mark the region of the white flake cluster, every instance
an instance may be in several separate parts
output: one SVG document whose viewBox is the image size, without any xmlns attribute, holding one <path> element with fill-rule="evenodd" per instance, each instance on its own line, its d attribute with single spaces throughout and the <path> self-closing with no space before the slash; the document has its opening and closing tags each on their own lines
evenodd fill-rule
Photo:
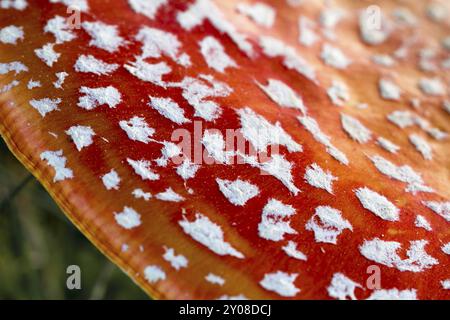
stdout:
<svg viewBox="0 0 450 320">
<path fill-rule="evenodd" d="M 321 242 L 326 243 L 337 244 L 337 237 L 346 229 L 353 231 L 352 226 L 349 221 L 343 218 L 341 212 L 338 210 L 328 206 L 320 206 L 315 209 L 315 213 L 310 219 L 305 226 L 306 230 L 313 231 L 315 238 L 316 242 Z"/>
<path fill-rule="evenodd" d="M 221 256 L 229 255 L 241 259 L 245 258 L 243 254 L 232 247 L 229 243 L 224 240 L 224 235 L 223 231 L 219 225 L 213 222 L 205 215 L 197 213 L 194 221 L 189 221 L 185 216 L 179 223 L 185 233 L 192 237 L 192 238 L 205 246 L 215 253 Z"/>
</svg>

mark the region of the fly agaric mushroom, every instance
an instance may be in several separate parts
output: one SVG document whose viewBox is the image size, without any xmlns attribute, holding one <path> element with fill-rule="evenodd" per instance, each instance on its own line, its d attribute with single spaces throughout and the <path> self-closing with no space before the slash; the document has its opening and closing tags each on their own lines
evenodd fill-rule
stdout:
<svg viewBox="0 0 450 320">
<path fill-rule="evenodd" d="M 154 298 L 345 299 L 441 299 L 450 297 L 449 255 L 450 251 L 450 169 L 449 22 L 450 7 L 447 2 L 414 1 L 410 2 L 378 1 L 378 7 L 370 3 L 341 0 L 332 3 L 291 1 L 126 0 L 106 1 L 82 0 L 0 0 L 0 133 L 13 153 L 38 178 L 72 222 L 107 256 Z"/>
</svg>

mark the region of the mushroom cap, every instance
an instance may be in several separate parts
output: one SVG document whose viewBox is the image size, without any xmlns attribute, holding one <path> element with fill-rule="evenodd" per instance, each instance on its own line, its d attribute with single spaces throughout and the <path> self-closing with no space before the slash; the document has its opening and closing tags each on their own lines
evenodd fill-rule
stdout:
<svg viewBox="0 0 450 320">
<path fill-rule="evenodd" d="M 153 298 L 176 299 L 248 298 L 253 299 L 386 299 L 390 298 L 449 299 L 450 150 L 448 136 L 450 124 L 448 19 L 442 18 L 442 12 L 450 12 L 448 2 L 436 8 L 423 1 L 406 2 L 379 1 L 368 9 L 360 2 L 340 0 L 328 5 L 317 2 L 269 1 L 262 3 L 235 1 L 150 1 L 139 0 L 93 1 L 10 1 L 0 11 L 0 134 L 16 157 L 36 176 L 68 217 L 95 246 L 121 268 Z"/>
</svg>

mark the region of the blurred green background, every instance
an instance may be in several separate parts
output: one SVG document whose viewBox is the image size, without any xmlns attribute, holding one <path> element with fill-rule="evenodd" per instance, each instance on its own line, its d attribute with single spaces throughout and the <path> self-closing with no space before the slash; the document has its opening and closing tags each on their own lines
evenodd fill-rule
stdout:
<svg viewBox="0 0 450 320">
<path fill-rule="evenodd" d="M 42 187 L 14 157 L 9 151 L 1 138 L 0 141 L 0 299 L 148 299 L 139 287 L 119 269 L 106 258 L 73 226 Z M 69 265 L 78 265 L 81 270 L 81 290 L 69 290 L 66 286 L 67 277 L 66 270 Z"/>
</svg>

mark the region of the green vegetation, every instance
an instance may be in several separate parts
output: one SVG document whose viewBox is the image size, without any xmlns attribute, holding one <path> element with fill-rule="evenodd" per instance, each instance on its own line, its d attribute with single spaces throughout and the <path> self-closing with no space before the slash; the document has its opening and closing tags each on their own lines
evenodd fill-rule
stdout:
<svg viewBox="0 0 450 320">
<path fill-rule="evenodd" d="M 106 258 L 72 225 L 41 186 L 10 153 L 1 138 L 0 141 L 0 299 L 144 299 L 148 297 L 126 275 Z M 70 265 L 78 265 L 81 270 L 81 290 L 67 290 L 66 285 L 66 268 Z"/>
</svg>

